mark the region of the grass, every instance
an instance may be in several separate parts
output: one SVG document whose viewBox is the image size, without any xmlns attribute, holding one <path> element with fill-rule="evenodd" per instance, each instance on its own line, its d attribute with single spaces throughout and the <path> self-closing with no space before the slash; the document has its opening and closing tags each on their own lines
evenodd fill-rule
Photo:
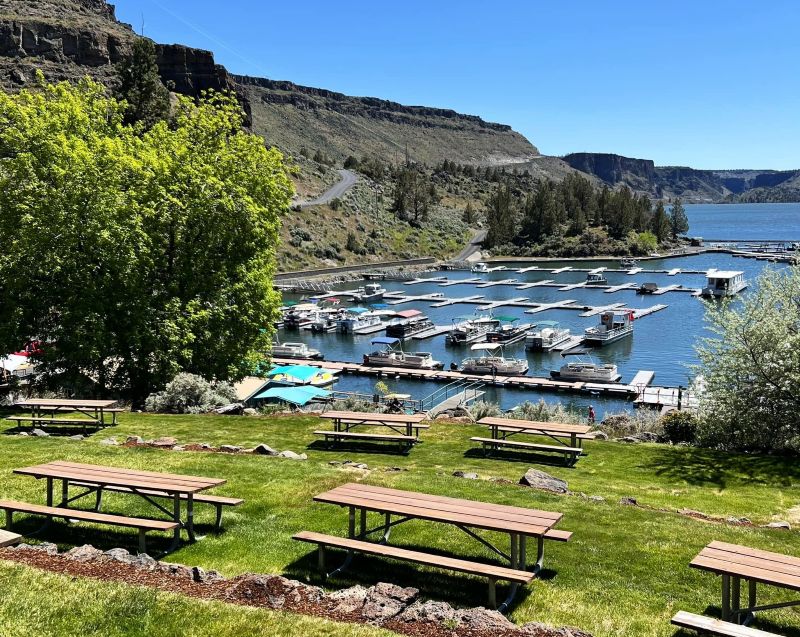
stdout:
<svg viewBox="0 0 800 637">
<path fill-rule="evenodd" d="M 687 568 L 691 558 L 713 538 L 797 555 L 797 533 L 708 523 L 677 514 L 677 509 L 688 508 L 719 516 L 747 517 L 757 524 L 791 517 L 800 497 L 800 467 L 791 459 L 737 455 L 680 447 L 589 442 L 586 455 L 573 469 L 528 461 L 485 459 L 470 451 L 469 437 L 483 432 L 479 427 L 437 421 L 423 436 L 424 441 L 404 457 L 363 451 L 323 451 L 313 445 L 318 420 L 312 417 L 257 418 L 123 414 L 119 425 L 80 443 L 60 438 L 3 437 L 0 441 L 1 496 L 43 502 L 44 486 L 30 478 L 10 474 L 14 467 L 59 459 L 223 477 L 229 482 L 214 492 L 244 497 L 246 504 L 225 513 L 225 533 L 211 534 L 212 510 L 199 510 L 200 531 L 210 533 L 200 542 L 180 548 L 168 560 L 219 570 L 228 576 L 246 572 L 278 572 L 319 585 L 312 548 L 291 540 L 291 534 L 304 529 L 342 535 L 347 524 L 344 510 L 310 502 L 314 494 L 348 481 L 360 480 L 393 487 L 564 512 L 561 527 L 575 532 L 571 543 L 547 545 L 544 572 L 513 611 L 512 620 L 578 626 L 596 635 L 676 635 L 668 620 L 677 609 L 713 613 L 719 602 L 719 581 L 713 576 Z M 381 579 L 421 588 L 423 595 L 461 605 L 485 604 L 485 583 L 479 580 L 413 566 L 360 557 L 351 574 L 328 585 L 371 584 Z M 182 442 L 228 443 L 251 446 L 263 441 L 275 448 L 307 452 L 310 460 L 302 462 L 273 458 L 124 448 L 99 444 L 107 435 L 173 436 Z M 394 543 L 491 560 L 485 549 L 451 527 L 415 522 L 397 528 L 391 536 Z M 134 533 L 82 525 L 54 525 L 45 538 L 67 547 L 88 542 L 103 548 L 137 546 Z M 516 482 L 530 465 L 566 479 L 572 491 L 605 497 L 602 503 L 575 496 L 557 496 L 517 486 Z M 144 505 L 122 495 L 108 495 L 106 511 L 149 514 Z M 787 627 L 800 625 L 798 611 L 786 609 L 767 613 L 782 634 L 797 635 Z M 329 465 L 329 461 L 348 459 L 368 463 L 370 473 Z M 482 479 L 468 480 L 451 477 L 454 470 L 475 471 Z M 634 497 L 645 509 L 617 504 L 622 496 Z M 109 615 L 114 613 L 114 595 L 124 595 L 123 589 L 111 587 Z M 764 600 L 781 601 L 780 592 L 764 589 Z M 131 618 L 131 634 L 138 634 L 138 619 Z M 322 634 L 349 635 L 348 627 Z M 152 545 L 167 544 L 153 533 Z M 232 616 L 250 611 L 228 609 Z M 46 578 L 25 573 L 16 577 Z"/>
</svg>

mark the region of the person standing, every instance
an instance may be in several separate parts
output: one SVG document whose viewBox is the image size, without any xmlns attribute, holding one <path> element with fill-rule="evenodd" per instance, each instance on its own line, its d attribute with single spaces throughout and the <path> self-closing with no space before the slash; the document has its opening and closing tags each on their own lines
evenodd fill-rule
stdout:
<svg viewBox="0 0 800 637">
<path fill-rule="evenodd" d="M 593 405 L 590 405 L 588 409 L 588 421 L 590 424 L 594 424 L 596 419 L 596 416 L 595 411 Z"/>
</svg>

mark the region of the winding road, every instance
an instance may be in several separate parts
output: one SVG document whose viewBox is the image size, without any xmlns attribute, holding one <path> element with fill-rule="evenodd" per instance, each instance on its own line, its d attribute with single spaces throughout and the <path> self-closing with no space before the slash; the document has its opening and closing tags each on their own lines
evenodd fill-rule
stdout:
<svg viewBox="0 0 800 637">
<path fill-rule="evenodd" d="M 297 204 L 302 208 L 326 204 L 336 198 L 340 197 L 356 184 L 359 178 L 354 172 L 346 169 L 339 169 L 338 172 L 341 176 L 340 180 L 330 188 L 315 199 Z"/>
</svg>

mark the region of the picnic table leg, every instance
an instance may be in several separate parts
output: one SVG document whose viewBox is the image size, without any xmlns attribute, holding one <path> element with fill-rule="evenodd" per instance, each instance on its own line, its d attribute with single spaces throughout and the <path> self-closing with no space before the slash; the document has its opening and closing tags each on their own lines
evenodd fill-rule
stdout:
<svg viewBox="0 0 800 637">
<path fill-rule="evenodd" d="M 722 589 L 721 612 L 721 617 L 723 621 L 728 621 L 730 614 L 730 576 L 726 574 L 722 574 Z"/>
<path fill-rule="evenodd" d="M 66 507 L 68 503 L 67 502 L 69 498 L 68 493 L 69 481 L 65 479 L 62 482 L 62 497 L 61 502 L 59 506 L 62 507 Z"/>
<path fill-rule="evenodd" d="M 180 542 L 181 527 L 183 526 L 180 513 L 180 494 L 176 492 L 173 495 L 173 521 L 178 523 L 178 525 L 173 532 L 173 540 L 170 546 L 165 552 L 168 553 L 176 549 Z"/>
<path fill-rule="evenodd" d="M 509 594 L 505 601 L 498 607 L 496 605 L 496 600 L 495 585 L 494 581 L 490 578 L 489 603 L 491 608 L 498 608 L 499 611 L 504 612 L 510 605 L 514 599 L 520 585 L 512 582 Z M 510 533 L 510 567 L 515 570 L 519 570 L 519 557 L 521 545 L 521 538 L 518 534 Z"/>
<path fill-rule="evenodd" d="M 365 538 L 365 533 L 367 529 L 367 513 L 366 509 L 361 509 L 360 514 L 360 523 L 359 538 Z"/>
<path fill-rule="evenodd" d="M 193 494 L 188 492 L 187 497 L 187 533 L 190 541 L 195 542 L 196 538 L 194 531 L 193 524 Z"/>
<path fill-rule="evenodd" d="M 741 581 L 739 577 L 734 576 L 731 580 L 731 594 L 732 598 L 731 603 L 731 610 L 734 616 L 735 623 L 741 623 L 741 620 L 739 612 L 741 609 L 740 601 L 741 595 Z"/>
<path fill-rule="evenodd" d="M 748 608 L 755 608 L 757 601 L 756 586 L 757 582 L 751 579 L 752 580 L 748 580 Z M 741 623 L 746 626 L 754 620 L 755 616 L 753 611 L 749 611 L 745 617 L 743 617 Z"/>
<path fill-rule="evenodd" d="M 46 487 L 47 491 L 46 498 L 47 506 L 52 508 L 53 502 L 53 477 L 46 477 Z"/>
</svg>

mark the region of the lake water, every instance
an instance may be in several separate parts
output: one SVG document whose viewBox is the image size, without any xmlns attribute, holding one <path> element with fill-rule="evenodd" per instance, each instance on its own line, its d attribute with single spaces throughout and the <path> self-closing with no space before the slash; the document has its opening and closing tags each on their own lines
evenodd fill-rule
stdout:
<svg viewBox="0 0 800 637">
<path fill-rule="evenodd" d="M 655 370 L 654 384 L 668 386 L 687 385 L 691 377 L 691 366 L 696 362 L 695 345 L 705 332 L 703 301 L 686 292 L 670 292 L 657 296 L 640 296 L 632 289 L 609 293 L 588 287 L 562 292 L 558 288 L 546 287 L 518 290 L 511 286 L 476 288 L 475 283 L 442 287 L 435 283 L 408 285 L 398 281 L 386 281 L 383 287 L 410 295 L 421 295 L 438 292 L 449 298 L 483 295 L 487 301 L 524 297 L 534 302 L 576 301 L 577 305 L 599 306 L 622 302 L 633 308 L 643 308 L 658 304 L 669 305 L 666 309 L 637 320 L 633 337 L 593 351 L 594 361 L 616 363 L 624 382 L 629 382 L 638 370 Z M 800 239 L 800 204 L 757 204 L 753 205 L 686 205 L 690 223 L 690 235 L 721 239 Z M 509 408 L 525 400 L 559 402 L 568 407 L 585 411 L 591 402 L 600 416 L 607 412 L 630 408 L 630 404 L 617 399 L 524 390 L 490 388 L 487 398 Z M 550 270 L 569 265 L 580 268 L 619 267 L 617 262 L 596 260 L 579 262 L 555 261 L 539 262 L 542 270 L 522 273 L 503 271 L 480 275 L 464 272 L 431 273 L 422 276 L 446 275 L 450 280 L 478 277 L 486 281 L 514 278 L 520 283 L 549 279 L 565 285 L 584 281 L 587 275 L 581 271 L 552 274 Z M 751 283 L 764 268 L 784 266 L 717 253 L 641 262 L 645 269 L 667 270 L 677 268 L 704 272 L 710 268 L 742 270 Z M 328 360 L 361 361 L 363 354 L 373 350 L 369 340 L 380 335 L 348 336 L 331 333 L 316 335 L 307 331 L 281 332 L 280 337 L 286 340 L 302 340 L 325 353 Z M 558 321 L 575 335 L 599 322 L 599 316 L 583 318 L 575 310 L 551 310 L 532 315 L 524 313 L 525 308 L 501 307 L 494 314 L 518 318 L 524 324 L 546 319 Z M 654 282 L 660 285 L 680 284 L 685 287 L 700 288 L 705 282 L 704 274 L 636 274 L 610 272 L 605 274 L 610 284 Z M 468 349 L 445 346 L 443 335 L 424 340 L 406 341 L 405 350 L 428 351 L 447 367 L 453 362 L 458 363 L 468 355 Z M 398 310 L 420 309 L 437 325 L 450 325 L 455 317 L 472 315 L 477 305 L 463 304 L 431 309 L 429 302 L 414 302 L 391 307 Z M 564 363 L 560 354 L 526 352 L 523 342 L 506 348 L 507 357 L 528 357 L 531 376 L 549 376 L 549 372 Z M 384 379 L 392 390 L 423 398 L 442 385 L 417 381 Z M 339 390 L 372 393 L 375 378 L 345 375 L 336 385 Z M 357 284 L 349 283 L 339 289 L 353 289 Z M 515 262 L 510 268 L 524 266 Z"/>
</svg>

